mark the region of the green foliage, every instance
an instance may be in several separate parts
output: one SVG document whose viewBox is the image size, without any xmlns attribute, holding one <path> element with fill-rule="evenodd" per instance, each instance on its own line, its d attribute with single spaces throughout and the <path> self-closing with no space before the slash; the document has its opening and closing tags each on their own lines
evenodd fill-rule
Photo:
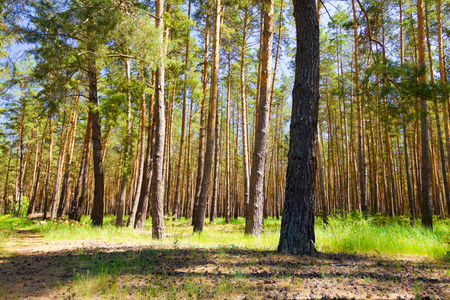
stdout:
<svg viewBox="0 0 450 300">
<path fill-rule="evenodd" d="M 448 249 L 445 243 L 445 238 L 450 228 L 450 223 L 447 221 L 437 221 L 434 231 L 430 231 L 421 227 L 419 220 L 416 220 L 417 227 L 410 227 L 408 217 L 401 217 L 389 218 L 377 215 L 366 218 L 359 214 L 350 214 L 342 216 L 334 216 L 329 218 L 329 225 L 324 230 L 321 226 L 317 227 L 318 231 L 318 248 L 325 252 L 370 253 L 392 254 L 427 255 L 435 257 L 443 257 Z"/>
</svg>

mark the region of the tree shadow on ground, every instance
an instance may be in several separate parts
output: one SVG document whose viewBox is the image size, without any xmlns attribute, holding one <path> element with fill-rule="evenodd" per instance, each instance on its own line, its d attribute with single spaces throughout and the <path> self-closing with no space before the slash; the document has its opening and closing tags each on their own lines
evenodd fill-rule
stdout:
<svg viewBox="0 0 450 300">
<path fill-rule="evenodd" d="M 92 246 L 73 250 L 46 252 L 36 252 L 29 255 L 16 255 L 0 258 L 0 298 L 88 298 L 95 296 L 102 298 L 150 298 L 154 297 L 167 298 L 216 298 L 249 299 L 253 298 L 296 299 L 359 299 L 363 298 L 382 299 L 387 298 L 408 299 L 417 297 L 425 299 L 450 299 L 448 288 L 450 284 L 449 264 L 443 261 L 427 262 L 408 259 L 389 259 L 378 256 L 321 253 L 314 257 L 283 255 L 273 252 L 236 249 L 234 246 L 215 249 L 183 249 L 174 244 L 171 249 L 159 249 L 152 247 L 100 247 Z"/>
</svg>

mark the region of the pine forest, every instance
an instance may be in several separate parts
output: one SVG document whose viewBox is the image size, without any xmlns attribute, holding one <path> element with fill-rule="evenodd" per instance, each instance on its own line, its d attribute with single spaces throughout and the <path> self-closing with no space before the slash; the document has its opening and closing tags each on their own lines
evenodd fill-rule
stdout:
<svg viewBox="0 0 450 300">
<path fill-rule="evenodd" d="M 399 222 L 403 227 L 439 236 L 447 248 L 447 262 L 450 255 L 450 121 L 450 75 L 446 72 L 450 61 L 450 1 L 444 0 L 292 0 L 0 0 L 1 18 L 0 65 L 0 215 L 34 221 L 30 224 L 87 224 L 93 228 L 127 228 L 129 235 L 149 230 L 147 238 L 164 241 L 175 236 L 173 227 L 183 223 L 183 232 L 194 235 L 219 226 L 240 222 L 239 238 L 259 238 L 275 227 L 276 235 L 272 250 L 282 253 L 314 255 L 326 251 L 321 238 L 339 219 L 388 224 Z M 435 292 L 443 299 L 450 295 Z M 338 248 L 330 252 L 347 252 Z"/>
</svg>

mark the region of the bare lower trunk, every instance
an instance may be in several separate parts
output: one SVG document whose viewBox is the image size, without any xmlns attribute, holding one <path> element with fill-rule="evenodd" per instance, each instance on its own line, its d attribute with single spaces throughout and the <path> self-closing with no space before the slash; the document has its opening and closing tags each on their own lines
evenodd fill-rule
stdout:
<svg viewBox="0 0 450 300">
<path fill-rule="evenodd" d="M 152 197 L 152 238 L 161 239 L 165 237 L 164 214 L 163 208 L 164 194 L 164 155 L 165 131 L 164 94 L 164 71 L 165 73 L 164 58 L 165 54 L 163 48 L 161 47 L 159 54 L 161 61 L 156 72 L 155 91 L 155 110 L 154 112 L 156 116 L 155 139 L 155 145 L 153 159 L 153 176 L 151 185 Z M 163 0 L 157 0 L 155 4 L 156 16 L 157 16 L 156 25 L 161 31 L 159 38 L 161 45 L 164 43 L 162 32 L 162 28 L 164 27 L 163 18 Z"/>
<path fill-rule="evenodd" d="M 264 185 L 265 166 L 268 146 L 269 126 L 271 95 L 270 83 L 272 68 L 272 54 L 273 32 L 274 4 L 274 0 L 264 0 L 262 16 L 264 18 L 263 39 L 261 50 L 262 54 L 260 95 L 258 111 L 257 126 L 255 132 L 255 136 L 252 165 L 250 181 L 250 190 L 248 211 L 246 213 L 246 226 L 245 233 L 258 236 L 262 233 L 263 225 Z"/>
<path fill-rule="evenodd" d="M 102 226 L 103 222 L 104 194 L 104 177 L 102 159 L 102 151 L 100 119 L 98 109 L 97 86 L 97 76 L 94 62 L 90 62 L 88 66 L 89 90 L 89 99 L 92 106 L 91 108 L 92 118 L 92 130 L 94 173 L 94 196 L 91 217 L 93 226 Z"/>
<path fill-rule="evenodd" d="M 315 243 L 314 222 L 315 192 L 317 136 L 319 93 L 319 25 L 317 19 L 316 5 L 314 0 L 294 0 L 294 15 L 296 23 L 297 39 L 296 68 L 293 95 L 292 115 L 290 129 L 290 144 L 288 158 L 285 199 L 278 252 L 284 253 L 312 255 L 316 252 L 314 244 Z"/>
<path fill-rule="evenodd" d="M 215 22 L 214 31 L 213 54 L 210 96 L 210 101 L 206 148 L 203 175 L 201 186 L 200 196 L 198 202 L 198 206 L 194 208 L 194 216 L 193 218 L 194 232 L 201 232 L 203 229 L 206 209 L 209 193 L 209 187 L 211 171 L 214 146 L 214 136 L 218 90 L 219 55 L 220 53 L 220 25 L 221 21 L 220 0 L 215 0 Z"/>
</svg>

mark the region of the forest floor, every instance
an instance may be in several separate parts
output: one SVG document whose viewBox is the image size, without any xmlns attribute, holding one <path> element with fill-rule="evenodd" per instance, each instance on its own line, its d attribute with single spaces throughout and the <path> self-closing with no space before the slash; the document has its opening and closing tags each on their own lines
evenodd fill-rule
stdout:
<svg viewBox="0 0 450 300">
<path fill-rule="evenodd" d="M 212 249 L 185 247 L 176 240 L 162 246 L 155 246 L 154 242 L 140 244 L 84 240 L 45 240 L 43 233 L 19 227 L 3 242 L 0 253 L 0 299 L 214 299 L 450 299 L 450 265 L 447 260 L 408 255 L 381 255 L 320 253 L 315 257 L 281 255 L 273 251 L 242 250 L 234 245 Z"/>
</svg>

